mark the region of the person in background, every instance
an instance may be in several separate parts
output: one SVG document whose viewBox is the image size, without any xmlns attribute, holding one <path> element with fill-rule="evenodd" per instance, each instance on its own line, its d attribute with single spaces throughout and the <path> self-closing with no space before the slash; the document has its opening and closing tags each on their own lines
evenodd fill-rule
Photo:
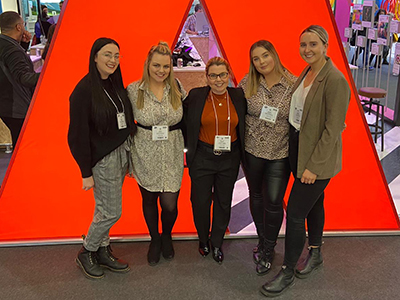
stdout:
<svg viewBox="0 0 400 300">
<path fill-rule="evenodd" d="M 257 246 L 253 250 L 253 259 L 257 265 L 256 270 L 257 274 L 264 275 L 270 270 L 274 255 L 274 250 L 283 219 L 283 200 L 290 174 L 289 157 L 289 126 L 288 119 L 292 88 L 296 79 L 282 64 L 272 42 L 261 40 L 252 45 L 250 49 L 250 65 L 249 72 L 242 80 L 239 85 L 244 90 L 247 101 L 247 109 L 245 131 L 245 147 L 246 163 L 244 169 L 249 190 L 251 212 L 257 231 L 259 241 Z"/>
<path fill-rule="evenodd" d="M 51 24 L 57 24 L 57 23 L 62 11 L 64 1 L 60 1 L 59 5 L 60 9 L 60 13 L 59 15 L 51 16 L 47 21 Z"/>
<path fill-rule="evenodd" d="M 49 29 L 51 25 L 48 21 L 49 17 L 48 16 L 48 9 L 46 5 L 41 5 L 41 16 L 38 15 L 38 18 L 36 23 L 35 24 L 35 35 L 36 39 L 35 44 L 39 44 L 43 42 L 44 44 L 44 39 L 46 39 L 47 38 Z"/>
<path fill-rule="evenodd" d="M 129 167 L 130 157 L 130 141 L 136 130 L 133 120 L 132 108 L 123 84 L 119 63 L 120 57 L 120 49 L 118 44 L 115 40 L 108 38 L 99 38 L 94 43 L 90 52 L 89 65 L 89 73 L 81 79 L 70 96 L 70 121 L 68 135 L 68 143 L 72 154 L 80 169 L 82 177 L 82 190 L 87 191 L 93 188 L 95 203 L 95 208 L 93 220 L 76 259 L 76 263 L 87 277 L 97 279 L 104 277 L 104 268 L 117 272 L 126 272 L 130 270 L 128 263 L 118 259 L 112 253 L 109 234 L 110 229 L 120 218 L 122 211 L 122 186 Z"/>
<path fill-rule="evenodd" d="M 198 35 L 198 33 L 196 30 L 196 19 L 198 14 L 203 12 L 203 9 L 201 4 L 196 4 L 195 7 L 195 13 L 188 17 L 183 27 L 183 32 L 190 35 Z"/>
<path fill-rule="evenodd" d="M 137 134 L 134 138 L 132 145 L 133 174 L 139 186 L 142 197 L 143 214 L 151 237 L 147 258 L 149 265 L 153 266 L 158 263 L 162 252 L 163 257 L 168 260 L 173 259 L 175 254 L 173 246 L 171 233 L 178 214 L 177 203 L 183 174 L 184 160 L 184 143 L 181 128 L 181 122 L 183 114 L 182 101 L 186 94 L 179 81 L 175 79 L 172 66 L 172 53 L 166 42 L 160 42 L 151 48 L 146 59 L 143 70 L 143 75 L 141 80 L 130 84 L 127 89 L 132 105 L 135 118 L 138 128 Z M 161 212 L 162 234 L 159 233 L 159 220 L 158 199 L 160 200 Z"/>
<path fill-rule="evenodd" d="M 240 161 L 244 156 L 244 134 L 246 107 L 246 100 L 242 89 L 228 87 L 231 70 L 228 62 L 220 57 L 214 57 L 207 62 L 206 69 L 207 86 L 192 89 L 184 102 L 184 116 L 186 148 L 187 148 L 186 159 L 191 180 L 191 198 L 194 220 L 199 239 L 199 253 L 204 257 L 208 255 L 211 250 L 213 259 L 220 264 L 223 262 L 224 256 L 222 246 L 224 237 L 230 218 L 233 188 L 238 175 Z M 212 224 L 210 234 L 210 208 L 213 201 Z"/>
<path fill-rule="evenodd" d="M 0 40 L 0 117 L 10 130 L 12 139 L 13 146 L 17 145 L 16 144 L 30 104 L 40 74 L 35 72 L 32 61 L 26 53 L 32 35 L 25 29 L 24 22 L 18 13 L 11 11 L 7 11 L 0 14 L 0 30 L 1 28 Z"/>
<path fill-rule="evenodd" d="M 350 88 L 344 76 L 333 64 L 330 58 L 326 56 L 328 45 L 328 34 L 324 28 L 318 25 L 311 25 L 300 34 L 300 55 L 308 65 L 302 72 L 293 88 L 289 117 L 290 128 L 289 143 L 289 157 L 291 169 L 295 178 L 288 202 L 287 215 L 284 262 L 281 270 L 274 278 L 262 286 L 261 293 L 268 297 L 278 296 L 294 283 L 295 276 L 301 279 L 306 278 L 323 264 L 321 252 L 323 230 L 325 218 L 324 213 L 324 191 L 330 180 L 342 169 L 342 140 L 341 135 L 345 125 L 345 119 L 350 97 Z M 306 259 L 296 266 L 303 250 L 306 238 L 305 221 L 307 219 L 309 251 Z"/>
<path fill-rule="evenodd" d="M 46 59 L 47 54 L 53 37 L 53 35 L 55 31 L 56 25 L 54 24 L 50 26 L 48 34 L 48 38 L 46 42 L 46 44 L 44 50 L 42 54 L 42 58 L 43 60 Z"/>
</svg>

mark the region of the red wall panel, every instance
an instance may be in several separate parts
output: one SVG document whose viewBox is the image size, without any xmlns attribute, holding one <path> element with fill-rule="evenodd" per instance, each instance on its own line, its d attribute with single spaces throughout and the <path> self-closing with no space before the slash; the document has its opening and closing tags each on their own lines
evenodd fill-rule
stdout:
<svg viewBox="0 0 400 300">
<path fill-rule="evenodd" d="M 141 1 L 119 0 L 118 5 L 119 9 L 110 14 L 110 0 L 85 1 L 67 0 L 61 24 L 56 33 L 56 39 L 36 92 L 26 126 L 15 151 L 5 180 L 0 198 L 0 241 L 76 237 L 86 232 L 91 220 L 94 206 L 92 192 L 82 192 L 80 172 L 68 149 L 67 140 L 69 96 L 77 83 L 87 72 L 90 47 L 97 37 L 106 36 L 116 39 L 120 44 L 123 57 L 121 64 L 125 85 L 141 77 L 143 64 L 150 46 L 163 39 L 172 45 L 190 2 L 186 0 L 162 1 Z M 220 0 L 216 1 L 205 1 L 205 8 L 210 17 L 224 54 L 231 64 L 238 82 L 247 71 L 249 62 L 248 51 L 251 44 L 259 39 L 268 39 L 274 43 L 283 62 L 296 76 L 306 66 L 298 53 L 299 35 L 304 28 L 311 24 L 319 24 L 325 27 L 330 35 L 329 56 L 351 83 L 353 91 L 347 119 L 347 128 L 343 134 L 344 146 L 343 171 L 331 181 L 326 193 L 326 230 L 394 230 L 399 228 L 398 218 L 359 104 L 336 29 L 328 4 L 324 0 L 286 1 L 284 5 L 278 1 L 247 1 Z M 127 178 L 124 187 L 123 216 L 111 231 L 114 236 L 147 233 L 141 211 L 141 198 L 135 180 Z M 179 203 L 179 215 L 174 232 L 194 232 L 189 196 L 190 186 L 188 175 L 185 171 Z"/>
</svg>

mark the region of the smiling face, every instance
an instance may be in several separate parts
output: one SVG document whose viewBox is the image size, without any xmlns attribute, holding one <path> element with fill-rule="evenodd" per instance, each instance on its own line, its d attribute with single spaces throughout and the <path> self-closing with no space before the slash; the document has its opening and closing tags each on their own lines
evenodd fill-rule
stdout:
<svg viewBox="0 0 400 300">
<path fill-rule="evenodd" d="M 317 65 L 322 62 L 325 58 L 326 53 L 328 45 L 323 43 L 321 39 L 314 33 L 310 32 L 306 32 L 301 35 L 300 40 L 300 54 L 303 59 L 310 65 Z"/>
<path fill-rule="evenodd" d="M 170 73 L 171 67 L 171 60 L 169 56 L 170 55 L 163 55 L 158 53 L 154 53 L 149 64 L 148 69 L 150 80 L 151 81 L 155 83 L 160 83 L 164 82 L 165 79 L 167 79 Z"/>
<path fill-rule="evenodd" d="M 225 93 L 229 83 L 229 73 L 225 65 L 221 64 L 222 65 L 211 65 L 208 69 L 207 79 L 207 83 L 211 88 L 212 92 L 215 94 L 223 94 Z"/>
<path fill-rule="evenodd" d="M 263 47 L 256 47 L 252 52 L 251 54 L 252 62 L 257 71 L 264 76 L 269 74 L 275 70 L 275 62 L 270 52 Z"/>
<path fill-rule="evenodd" d="M 111 43 L 102 47 L 97 53 L 95 59 L 96 65 L 102 79 L 107 79 L 110 75 L 114 73 L 117 68 L 119 64 L 119 50 L 118 46 L 112 43 Z"/>
</svg>

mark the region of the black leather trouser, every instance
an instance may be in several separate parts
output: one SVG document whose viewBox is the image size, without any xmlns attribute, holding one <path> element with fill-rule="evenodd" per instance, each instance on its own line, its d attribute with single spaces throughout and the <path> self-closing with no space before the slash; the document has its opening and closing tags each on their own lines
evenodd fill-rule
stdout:
<svg viewBox="0 0 400 300">
<path fill-rule="evenodd" d="M 257 157 L 245 151 L 246 159 L 246 163 L 244 169 L 249 190 L 250 202 L 250 209 L 257 231 L 258 237 L 274 245 L 277 239 L 281 226 L 283 218 L 283 200 L 290 174 L 289 158 L 273 160 L 269 160 Z"/>
</svg>

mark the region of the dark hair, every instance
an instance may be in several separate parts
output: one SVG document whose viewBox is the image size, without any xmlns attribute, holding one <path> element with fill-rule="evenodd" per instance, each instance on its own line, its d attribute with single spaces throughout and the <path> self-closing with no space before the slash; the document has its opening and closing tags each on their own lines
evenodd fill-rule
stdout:
<svg viewBox="0 0 400 300">
<path fill-rule="evenodd" d="M 196 12 L 202 9 L 202 5 L 200 4 L 196 4 L 195 7 L 195 12 Z"/>
<path fill-rule="evenodd" d="M 13 11 L 7 11 L 0 14 L 0 29 L 3 33 L 9 31 L 13 30 L 15 25 L 20 21 L 22 20 L 21 16 L 17 13 Z"/>
<path fill-rule="evenodd" d="M 99 134 L 103 135 L 107 134 L 109 128 L 109 124 L 115 120 L 115 108 L 110 101 L 104 92 L 102 82 L 102 80 L 95 61 L 98 52 L 106 45 L 113 44 L 120 48 L 118 43 L 112 39 L 103 37 L 96 40 L 91 49 L 89 61 L 89 77 L 91 82 L 92 92 L 92 118 Z M 133 118 L 130 110 L 132 110 L 128 96 L 123 84 L 120 66 L 119 64 L 114 73 L 108 76 L 111 80 L 113 87 L 121 98 L 125 106 L 125 114 L 127 125 L 132 127 L 132 135 L 135 131 L 136 127 L 133 122 Z"/>
</svg>

